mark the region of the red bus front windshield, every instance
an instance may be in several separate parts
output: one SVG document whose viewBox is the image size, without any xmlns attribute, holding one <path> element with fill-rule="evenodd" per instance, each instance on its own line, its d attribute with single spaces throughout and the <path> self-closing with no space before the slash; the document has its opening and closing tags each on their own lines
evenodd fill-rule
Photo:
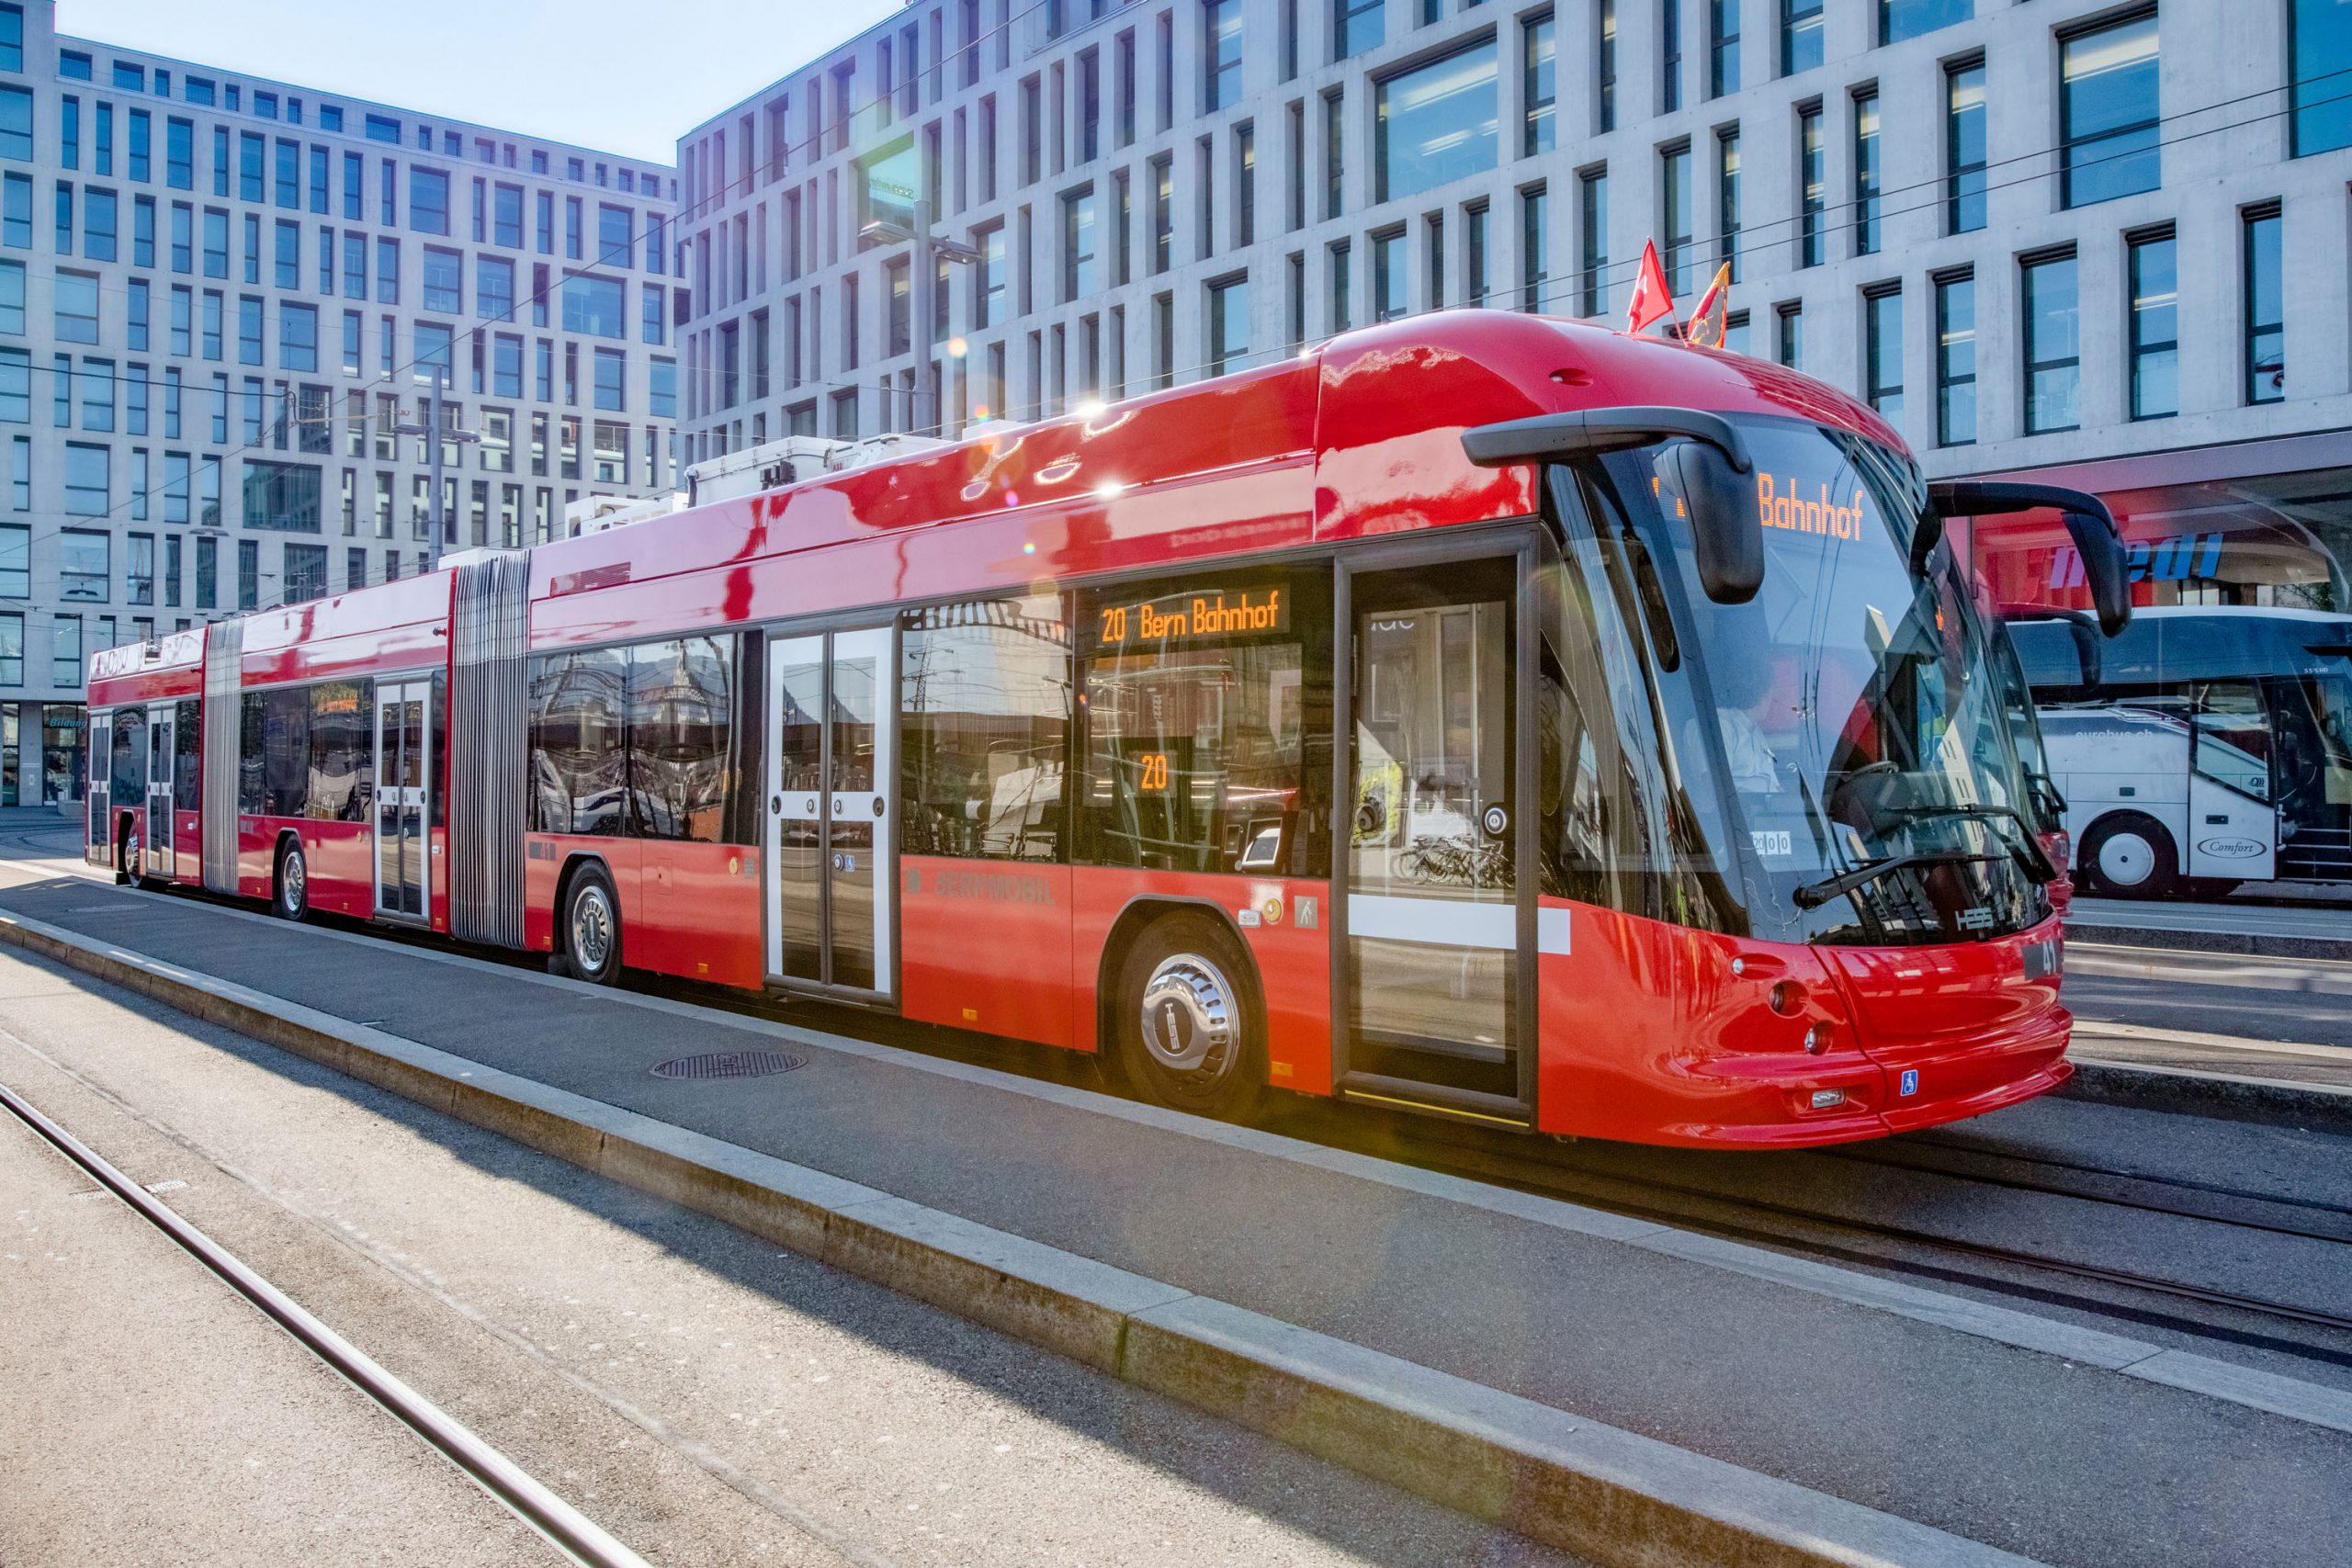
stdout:
<svg viewBox="0 0 2352 1568">
<path fill-rule="evenodd" d="M 1593 565 L 1624 578 L 1645 668 L 1640 672 L 1666 759 L 1681 865 L 1704 919 L 1766 938 L 1853 943 L 1908 943 L 1970 939 L 2026 929 L 2049 917 L 2031 846 L 2029 792 L 1982 621 L 1946 546 L 1915 576 L 1907 561 L 1925 489 L 1908 460 L 1851 434 L 1790 418 L 1738 420 L 1751 451 L 1767 564 L 1761 591 L 1747 604 L 1716 604 L 1701 589 L 1689 526 L 1652 466 L 1657 449 L 1620 453 L 1582 467 L 1574 487 L 1592 536 Z M 1849 887 L 1826 886 L 1883 864 L 1892 868 Z"/>
</svg>

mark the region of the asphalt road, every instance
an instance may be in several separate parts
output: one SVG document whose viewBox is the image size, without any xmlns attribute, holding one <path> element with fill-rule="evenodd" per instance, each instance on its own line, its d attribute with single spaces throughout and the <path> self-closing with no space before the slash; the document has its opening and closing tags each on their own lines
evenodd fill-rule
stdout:
<svg viewBox="0 0 2352 1568">
<path fill-rule="evenodd" d="M 1541 1564 L 1570 1560 L 862 1281 L 246 1039 L 0 950 L 0 1077 L 140 1181 L 181 1180 L 173 1205 L 393 1371 L 656 1563 Z M 0 1560 L 14 1564 L 531 1561 L 537 1547 L 439 1461 L 110 1199 L 76 1200 L 52 1158 L 48 1189 L 17 1206 L 0 1289 Z M 28 1190 L 15 1165 L 0 1163 L 0 1191 Z M 20 1135 L 0 1159 L 38 1156 Z"/>
<path fill-rule="evenodd" d="M 2100 976 L 2069 973 L 2063 987 L 2065 1003 L 2083 1020 L 2242 1037 L 2258 1041 L 2283 1041 L 2352 1048 L 2352 996 Z"/>
</svg>

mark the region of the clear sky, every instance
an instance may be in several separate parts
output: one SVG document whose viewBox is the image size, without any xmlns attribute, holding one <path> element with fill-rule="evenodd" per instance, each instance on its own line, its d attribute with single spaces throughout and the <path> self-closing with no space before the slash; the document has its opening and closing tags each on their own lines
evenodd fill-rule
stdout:
<svg viewBox="0 0 2352 1568">
<path fill-rule="evenodd" d="M 681 131 L 793 71 L 835 44 L 903 7 L 901 0 L 425 0 L 362 5 L 356 0 L 58 0 L 57 29 L 68 34 L 668 164 Z"/>
</svg>

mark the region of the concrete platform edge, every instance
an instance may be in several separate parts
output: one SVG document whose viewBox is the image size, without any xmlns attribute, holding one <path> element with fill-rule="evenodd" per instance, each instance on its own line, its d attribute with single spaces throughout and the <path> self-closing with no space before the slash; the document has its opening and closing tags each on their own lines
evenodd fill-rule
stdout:
<svg viewBox="0 0 2352 1568">
<path fill-rule="evenodd" d="M 2030 1560 L 1892 1515 L 1681 1450 L 704 1136 L 15 914 L 0 913 L 0 940 L 765 1237 L 791 1249 L 1467 1513 L 1616 1568 L 1662 1568 L 1667 1563 L 1912 1568 L 2017 1568 Z"/>
<path fill-rule="evenodd" d="M 2126 1064 L 2075 1055 L 2075 1074 L 2056 1092 L 2064 1097 L 2157 1111 L 2262 1122 L 2337 1133 L 2352 1132 L 2352 1089 L 2141 1064 Z"/>
<path fill-rule="evenodd" d="M 2128 947 L 2151 948 L 2286 959 L 2352 960 L 2352 940 L 2232 931 L 2201 931 L 2193 930 L 2067 922 L 2064 928 L 2067 942 Z"/>
</svg>

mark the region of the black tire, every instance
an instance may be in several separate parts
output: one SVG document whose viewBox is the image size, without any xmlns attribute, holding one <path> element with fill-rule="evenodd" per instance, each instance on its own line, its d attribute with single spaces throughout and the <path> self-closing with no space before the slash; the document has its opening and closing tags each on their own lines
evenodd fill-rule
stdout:
<svg viewBox="0 0 2352 1568">
<path fill-rule="evenodd" d="M 2176 897 L 2179 891 L 2179 858 L 2171 833 L 2153 818 L 2140 813 L 2118 813 L 2098 819 L 2086 833 L 2076 857 L 2079 874 L 2091 893 L 2103 897 L 2146 899 Z"/>
<path fill-rule="evenodd" d="M 299 922 L 305 919 L 309 912 L 307 859 L 299 841 L 289 840 L 280 849 L 273 879 L 272 912 L 279 918 Z"/>
<path fill-rule="evenodd" d="M 1222 922 L 1203 913 L 1181 912 L 1156 920 L 1130 946 L 1121 964 L 1113 1006 L 1111 1043 L 1125 1079 L 1142 1098 L 1163 1107 L 1227 1120 L 1244 1119 L 1263 1095 L 1268 1077 L 1257 978 L 1248 955 Z"/>
<path fill-rule="evenodd" d="M 618 901 L 611 881 L 602 868 L 592 864 L 578 870 L 567 888 L 558 934 L 566 963 L 573 977 L 592 985 L 607 986 L 616 983 L 623 970 L 623 934 Z"/>
<path fill-rule="evenodd" d="M 138 837 L 136 827 L 126 818 L 117 831 L 114 862 L 114 881 L 117 886 L 131 886 L 138 880 L 134 867 L 134 843 Z"/>
</svg>

